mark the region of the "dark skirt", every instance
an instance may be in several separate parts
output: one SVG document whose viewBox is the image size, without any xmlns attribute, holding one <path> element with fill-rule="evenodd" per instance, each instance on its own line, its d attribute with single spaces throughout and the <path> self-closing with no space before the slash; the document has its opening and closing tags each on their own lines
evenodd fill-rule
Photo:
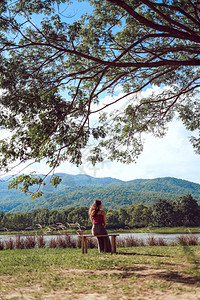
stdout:
<svg viewBox="0 0 200 300">
<path fill-rule="evenodd" d="M 111 245 L 109 237 L 97 237 L 98 243 L 98 248 L 99 252 L 111 252 Z M 106 235 L 108 234 L 106 230 L 102 224 L 94 224 L 92 228 L 92 234 L 95 235 Z"/>
</svg>

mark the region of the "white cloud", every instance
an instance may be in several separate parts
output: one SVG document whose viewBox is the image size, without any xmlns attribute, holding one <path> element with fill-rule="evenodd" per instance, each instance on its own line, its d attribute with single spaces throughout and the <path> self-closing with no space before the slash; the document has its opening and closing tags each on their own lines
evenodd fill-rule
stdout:
<svg viewBox="0 0 200 300">
<path fill-rule="evenodd" d="M 145 179 L 147 178 L 168 177 L 174 177 L 200 183 L 199 171 L 200 161 L 200 156 L 194 153 L 193 148 L 188 139 L 189 134 L 180 121 L 175 120 L 170 124 L 168 133 L 164 138 L 147 137 L 143 152 L 140 156 L 137 162 L 127 165 L 115 162 L 106 161 L 98 164 L 94 167 L 90 164 L 86 163 L 79 167 L 76 167 L 68 163 L 63 163 L 56 171 L 72 174 L 85 174 L 97 177 L 112 177 L 127 181 L 129 180 L 141 178 Z"/>
</svg>

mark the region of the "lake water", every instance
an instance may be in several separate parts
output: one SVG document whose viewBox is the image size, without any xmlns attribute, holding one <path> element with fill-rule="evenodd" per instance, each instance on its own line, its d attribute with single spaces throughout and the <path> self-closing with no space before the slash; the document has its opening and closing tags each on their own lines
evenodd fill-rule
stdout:
<svg viewBox="0 0 200 300">
<path fill-rule="evenodd" d="M 165 234 L 147 233 L 120 233 L 118 239 L 125 239 L 129 237 L 132 237 L 136 239 L 141 240 L 145 243 L 149 238 L 154 237 L 157 241 L 158 239 L 162 239 L 165 241 L 169 244 L 177 240 L 177 238 L 186 234 Z M 11 238 L 15 240 L 16 236 L 17 235 L 0 235 L 0 241 L 5 241 L 10 239 Z M 57 237 L 57 235 L 46 235 L 48 236 L 44 236 L 44 239 L 48 244 L 50 240 Z M 188 237 L 189 236 L 196 236 L 200 242 L 200 233 L 196 234 L 187 234 Z M 77 239 L 77 235 L 71 235 L 71 238 L 75 240 Z M 25 236 L 21 236 L 22 238 Z"/>
</svg>

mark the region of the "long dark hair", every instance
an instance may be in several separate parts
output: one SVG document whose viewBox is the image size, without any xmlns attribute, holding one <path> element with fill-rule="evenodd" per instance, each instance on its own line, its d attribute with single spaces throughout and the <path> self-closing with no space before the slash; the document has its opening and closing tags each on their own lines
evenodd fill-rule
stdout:
<svg viewBox="0 0 200 300">
<path fill-rule="evenodd" d="M 89 211 L 89 215 L 93 216 L 92 217 L 96 216 L 96 215 L 100 209 L 101 204 L 102 204 L 100 200 L 95 200 L 91 207 L 90 207 Z"/>
</svg>

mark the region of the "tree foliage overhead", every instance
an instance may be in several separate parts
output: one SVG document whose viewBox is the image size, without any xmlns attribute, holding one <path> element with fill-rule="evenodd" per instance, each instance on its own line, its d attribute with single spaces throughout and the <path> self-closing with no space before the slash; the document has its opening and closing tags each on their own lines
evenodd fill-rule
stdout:
<svg viewBox="0 0 200 300">
<path fill-rule="evenodd" d="M 90 3 L 92 9 L 78 19 L 70 18 L 67 13 L 70 6 L 69 0 L 6 0 L 0 3 L 0 86 L 2 90 L 0 106 L 0 127 L 10 131 L 9 138 L 0 141 L 0 169 L 8 171 L 13 162 L 41 161 L 44 157 L 52 170 L 66 160 L 80 166 L 83 156 L 94 164 L 106 157 L 128 163 L 135 160 L 143 149 L 142 133 L 151 133 L 159 137 L 165 133 L 167 124 L 174 116 L 178 116 L 190 131 L 199 130 L 200 104 L 196 95 L 199 87 L 200 43 L 200 3 L 195 0 L 113 0 L 101 1 L 97 0 L 79 1 Z M 151 85 L 160 86 L 159 92 L 150 94 L 145 99 L 140 92 Z M 196 152 L 200 154 L 200 138 L 195 137 L 191 139 Z M 90 153 L 84 149 L 93 143 Z"/>
</svg>

